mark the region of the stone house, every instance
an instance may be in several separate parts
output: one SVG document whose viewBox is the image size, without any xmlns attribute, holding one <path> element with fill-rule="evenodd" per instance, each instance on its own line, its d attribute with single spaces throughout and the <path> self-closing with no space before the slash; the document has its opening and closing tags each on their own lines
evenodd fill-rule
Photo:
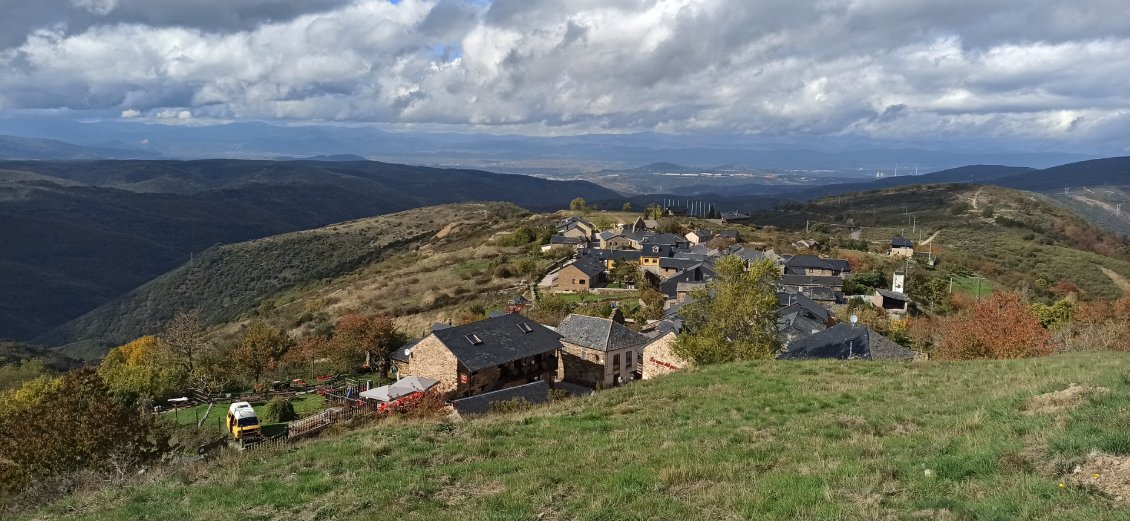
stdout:
<svg viewBox="0 0 1130 521">
<path fill-rule="evenodd" d="M 885 290 L 881 288 L 876 289 L 874 293 L 868 296 L 870 303 L 892 315 L 901 315 L 909 312 L 910 302 L 909 296 L 905 294 L 905 273 L 896 271 L 893 275 L 891 291 Z"/>
<path fill-rule="evenodd" d="M 571 217 L 559 222 L 557 228 L 558 234 L 567 237 L 583 238 L 586 241 L 591 240 L 594 236 L 597 230 L 593 224 L 583 219 L 575 217 Z"/>
<path fill-rule="evenodd" d="M 590 256 L 582 256 L 558 271 L 553 283 L 553 290 L 557 292 L 579 292 L 588 291 L 594 288 L 602 281 L 605 268 L 602 262 Z"/>
<path fill-rule="evenodd" d="M 599 246 L 601 249 L 614 250 L 627 250 L 634 249 L 636 243 L 622 233 L 612 232 L 603 232 L 598 235 Z"/>
<path fill-rule="evenodd" d="M 610 319 L 571 314 L 562 321 L 557 330 L 562 337 L 563 350 L 562 354 L 563 380 L 592 387 L 610 387 L 633 379 L 643 347 L 647 342 L 647 337 L 632 331 L 622 324 Z"/>
<path fill-rule="evenodd" d="M 784 275 L 791 275 L 822 276 L 835 276 L 840 277 L 851 272 L 850 264 L 847 260 L 841 259 L 826 259 L 811 255 L 794 255 L 784 262 Z"/>
<path fill-rule="evenodd" d="M 450 399 L 461 398 L 538 381 L 555 382 L 561 373 L 560 352 L 562 348 L 561 336 L 550 329 L 517 314 L 509 314 L 436 331 L 421 340 L 408 351 L 408 371 L 413 376 L 430 378 L 438 381 L 436 388 Z"/>
<path fill-rule="evenodd" d="M 703 229 L 695 229 L 685 235 L 685 237 L 690 244 L 690 245 L 695 246 L 706 242 L 712 239 L 714 235 L 712 231 Z"/>
<path fill-rule="evenodd" d="M 689 362 L 674 353 L 673 348 L 677 337 L 675 331 L 665 331 L 644 346 L 642 358 L 642 379 L 650 379 L 680 370 L 689 366 Z"/>
<path fill-rule="evenodd" d="M 890 242 L 888 255 L 892 257 L 899 257 L 910 258 L 914 256 L 914 248 L 912 240 L 899 236 L 893 238 Z"/>
</svg>

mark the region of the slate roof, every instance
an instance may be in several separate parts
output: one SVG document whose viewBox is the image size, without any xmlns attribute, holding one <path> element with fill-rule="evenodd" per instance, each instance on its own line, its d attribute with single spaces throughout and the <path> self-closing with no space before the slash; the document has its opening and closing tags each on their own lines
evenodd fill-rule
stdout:
<svg viewBox="0 0 1130 521">
<path fill-rule="evenodd" d="M 787 268 L 803 268 L 826 269 L 830 270 L 834 269 L 833 265 L 829 263 L 827 259 L 823 259 L 813 255 L 794 255 L 786 261 L 785 266 Z"/>
<path fill-rule="evenodd" d="M 787 308 L 792 306 L 796 306 L 802 309 L 817 320 L 826 321 L 831 317 L 831 311 L 822 305 L 802 294 L 790 292 L 778 292 L 778 303 L 783 308 Z"/>
<path fill-rule="evenodd" d="M 408 342 L 390 353 L 390 359 L 407 363 L 409 362 L 409 351 L 423 339 L 416 339 Z"/>
<path fill-rule="evenodd" d="M 741 247 L 737 248 L 739 249 L 732 250 L 732 253 L 747 261 L 755 261 L 767 258 L 765 253 L 757 250 Z"/>
<path fill-rule="evenodd" d="M 708 239 L 714 235 L 711 230 L 701 229 L 696 229 L 688 233 L 689 236 L 692 233 L 697 236 L 700 240 L 704 239 Z"/>
<path fill-rule="evenodd" d="M 584 256 L 604 260 L 621 260 L 638 261 L 641 255 L 641 252 L 637 250 L 613 250 L 591 249 L 586 252 Z"/>
<path fill-rule="evenodd" d="M 718 235 L 723 238 L 736 239 L 740 238 L 739 232 L 735 230 L 722 230 Z"/>
<path fill-rule="evenodd" d="M 522 295 L 518 295 L 510 300 L 509 303 L 511 305 L 527 305 L 531 304 L 531 301 L 527 299 Z"/>
<path fill-rule="evenodd" d="M 664 257 L 659 259 L 659 267 L 673 269 L 688 269 L 702 262 L 701 260 L 677 258 Z"/>
<path fill-rule="evenodd" d="M 884 297 L 892 299 L 906 302 L 910 302 L 910 297 L 905 294 L 879 288 L 875 290 Z"/>
<path fill-rule="evenodd" d="M 673 246 L 688 242 L 686 238 L 670 233 L 651 234 L 641 240 L 641 244 L 650 245 Z"/>
<path fill-rule="evenodd" d="M 837 276 L 819 276 L 797 275 L 782 275 L 778 281 L 780 285 L 801 287 L 806 286 L 813 286 L 842 287 L 844 282 L 842 278 Z"/>
<path fill-rule="evenodd" d="M 544 380 L 531 383 L 456 400 L 451 403 L 460 415 L 477 414 L 486 414 L 489 410 L 489 405 L 492 403 L 520 398 L 532 404 L 540 404 L 548 402 L 550 388 Z"/>
<path fill-rule="evenodd" d="M 608 351 L 638 346 L 647 342 L 646 337 L 629 329 L 623 325 L 609 319 L 574 314 L 570 314 L 558 325 L 557 330 L 562 336 L 565 341 L 588 348 L 603 351 Z"/>
<path fill-rule="evenodd" d="M 471 371 L 492 367 L 524 358 L 556 350 L 561 347 L 560 335 L 537 323 L 518 314 L 507 314 L 501 316 L 433 332 L 434 336 L 443 343 L 466 368 Z M 476 345 L 467 338 L 473 335 L 482 341 Z M 530 330 L 525 330 L 523 325 Z"/>
<path fill-rule="evenodd" d="M 426 391 L 440 382 L 432 378 L 410 376 L 399 380 L 391 384 L 371 389 L 360 393 L 360 397 L 364 398 L 386 402 L 392 401 L 416 392 Z"/>
<path fill-rule="evenodd" d="M 778 354 L 779 359 L 827 358 L 838 359 L 856 358 L 883 359 L 902 359 L 913 358 L 914 353 L 864 326 L 853 326 L 849 324 L 840 324 L 806 337 L 796 339 Z"/>
<path fill-rule="evenodd" d="M 581 244 L 587 242 L 584 238 L 578 237 L 568 237 L 557 235 L 555 235 L 550 238 L 550 244 L 573 245 Z"/>
<path fill-rule="evenodd" d="M 737 212 L 725 212 L 721 214 L 722 220 L 740 220 L 749 219 L 751 215 L 744 214 Z"/>
<path fill-rule="evenodd" d="M 828 264 L 832 266 L 834 270 L 843 273 L 851 273 L 851 269 L 850 262 L 845 259 L 825 259 L 828 263 Z"/>
<path fill-rule="evenodd" d="M 913 243 L 910 239 L 900 236 L 892 238 L 889 245 L 893 248 L 913 248 Z"/>
<path fill-rule="evenodd" d="M 672 257 L 674 253 L 674 246 L 657 244 L 643 244 L 642 249 L 641 256 L 652 257 Z"/>
<path fill-rule="evenodd" d="M 843 296 L 832 288 L 824 286 L 816 286 L 814 287 L 809 287 L 801 288 L 803 295 L 815 301 L 826 302 L 841 302 Z"/>
<path fill-rule="evenodd" d="M 591 278 L 594 278 L 604 272 L 604 265 L 597 259 L 590 256 L 582 256 L 569 265 L 573 266 Z"/>
</svg>

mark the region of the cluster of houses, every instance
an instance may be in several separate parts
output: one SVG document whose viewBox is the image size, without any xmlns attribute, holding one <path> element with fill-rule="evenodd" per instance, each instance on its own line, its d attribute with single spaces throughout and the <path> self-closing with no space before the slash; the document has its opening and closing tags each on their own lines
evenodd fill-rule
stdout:
<svg viewBox="0 0 1130 521">
<path fill-rule="evenodd" d="M 639 379 L 648 379 L 685 368 L 690 363 L 677 355 L 674 346 L 684 324 L 679 311 L 693 300 L 692 293 L 715 277 L 715 262 L 726 256 L 737 256 L 749 263 L 768 258 L 779 266 L 777 328 L 782 347 L 777 356 L 782 359 L 830 358 L 843 359 L 913 359 L 914 353 L 862 325 L 836 322 L 834 307 L 845 303 L 844 281 L 852 271 L 849 261 L 808 255 L 779 255 L 772 250 L 761 251 L 738 245 L 738 233 L 696 229 L 682 236 L 654 231 L 656 223 L 641 219 L 603 232 L 584 219 L 572 218 L 560 222 L 552 244 L 567 244 L 577 249 L 573 260 L 554 274 L 550 290 L 569 293 L 599 289 L 618 262 L 634 261 L 645 278 L 667 296 L 663 318 L 631 329 L 618 309 L 608 318 L 570 314 L 556 328 L 539 324 L 522 314 L 531 302 L 518 296 L 502 314 L 464 325 L 434 324 L 429 335 L 404 346 L 391 355 L 401 392 L 418 391 L 422 384 L 443 394 L 460 413 L 484 413 L 493 402 L 518 398 L 534 403 L 547 401 L 550 389 L 563 388 L 571 392 L 586 392 Z M 891 289 L 878 289 L 866 299 L 890 313 L 907 313 L 910 300 L 903 290 L 904 274 L 895 272 Z M 380 389 L 372 394 L 383 400 L 396 395 L 397 389 Z M 892 241 L 892 252 L 903 243 Z M 718 236 L 729 240 L 711 242 Z"/>
</svg>

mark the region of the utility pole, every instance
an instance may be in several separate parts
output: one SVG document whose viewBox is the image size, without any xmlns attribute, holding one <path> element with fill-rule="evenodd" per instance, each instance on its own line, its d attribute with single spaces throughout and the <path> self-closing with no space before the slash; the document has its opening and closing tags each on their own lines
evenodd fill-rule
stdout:
<svg viewBox="0 0 1130 521">
<path fill-rule="evenodd" d="M 977 301 L 980 301 L 981 285 L 983 278 L 981 277 L 976 277 L 977 281 L 976 298 Z"/>
</svg>

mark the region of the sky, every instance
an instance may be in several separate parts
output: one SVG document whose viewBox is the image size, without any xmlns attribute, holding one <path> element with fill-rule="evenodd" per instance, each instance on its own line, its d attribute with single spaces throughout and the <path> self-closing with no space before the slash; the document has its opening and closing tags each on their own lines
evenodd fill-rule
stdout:
<svg viewBox="0 0 1130 521">
<path fill-rule="evenodd" d="M 387 128 L 551 135 L 645 132 L 811 138 L 857 136 L 883 141 L 915 140 L 1026 143 L 1029 147 L 1130 152 L 1130 11 L 1122 0 L 493 0 L 0 0 L 0 117 L 100 118 L 196 125 L 232 121 L 268 121 L 289 124 L 378 124 Z"/>
</svg>

